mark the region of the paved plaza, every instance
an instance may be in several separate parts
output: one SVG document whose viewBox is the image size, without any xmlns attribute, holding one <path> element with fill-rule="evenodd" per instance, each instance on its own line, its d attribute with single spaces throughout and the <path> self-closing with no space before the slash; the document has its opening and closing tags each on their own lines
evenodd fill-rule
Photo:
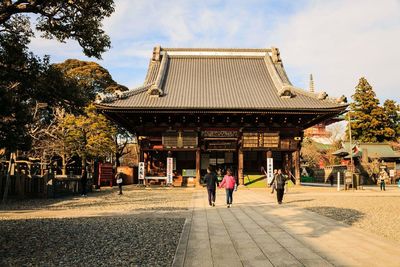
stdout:
<svg viewBox="0 0 400 267">
<path fill-rule="evenodd" d="M 191 207 L 192 212 L 185 224 L 173 265 L 178 266 L 400 266 L 400 243 L 387 240 L 365 231 L 354 229 L 347 225 L 290 204 L 277 205 L 274 196 L 265 191 L 249 190 L 241 187 L 234 195 L 233 207 L 228 209 L 225 204 L 225 195 L 223 190 L 218 191 L 216 207 L 209 207 L 205 190 L 196 190 L 193 195 Z"/>
</svg>

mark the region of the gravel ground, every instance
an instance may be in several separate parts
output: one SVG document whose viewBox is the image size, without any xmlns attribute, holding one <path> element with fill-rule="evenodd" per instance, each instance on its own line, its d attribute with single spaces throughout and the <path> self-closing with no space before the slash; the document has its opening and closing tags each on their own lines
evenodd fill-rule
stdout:
<svg viewBox="0 0 400 267">
<path fill-rule="evenodd" d="M 365 230 L 395 241 L 400 241 L 400 189 L 396 187 L 390 187 L 384 192 L 378 191 L 377 187 L 373 187 L 362 190 L 337 192 L 335 188 L 326 188 L 306 187 L 304 186 L 299 188 L 290 188 L 288 194 L 285 193 L 284 202 L 289 205 L 294 205 L 348 224 L 353 227 L 360 228 Z"/>
<path fill-rule="evenodd" d="M 117 196 L 117 189 L 106 188 L 100 192 L 95 192 L 86 197 L 71 197 L 45 200 L 41 199 L 21 201 L 12 201 L 0 211 L 0 266 L 171 266 L 176 249 L 187 213 L 193 190 L 189 189 L 172 189 L 167 188 L 153 189 L 136 188 L 132 186 L 126 186 L 122 196 Z"/>
<path fill-rule="evenodd" d="M 0 221 L 0 260 L 0 266 L 171 266 L 185 218 L 136 218 L 132 216 L 125 217 L 99 217 L 77 218 L 40 219 Z"/>
</svg>

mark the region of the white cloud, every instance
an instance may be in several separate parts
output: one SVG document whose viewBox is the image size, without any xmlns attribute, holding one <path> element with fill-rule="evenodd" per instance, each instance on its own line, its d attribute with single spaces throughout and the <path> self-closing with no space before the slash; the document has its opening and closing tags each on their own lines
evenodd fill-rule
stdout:
<svg viewBox="0 0 400 267">
<path fill-rule="evenodd" d="M 299 77 L 303 77 L 299 84 L 307 88 L 309 73 L 313 73 L 316 87 L 325 90 L 331 95 L 339 96 L 343 94 L 349 97 L 354 93 L 354 88 L 357 84 L 360 77 L 365 76 L 372 86 L 380 99 L 390 98 L 399 101 L 399 93 L 396 93 L 399 82 L 400 38 L 400 1 L 343 1 L 314 1 L 304 9 L 289 18 L 288 23 L 281 23 L 276 33 L 279 37 L 279 44 L 285 64 Z"/>
</svg>

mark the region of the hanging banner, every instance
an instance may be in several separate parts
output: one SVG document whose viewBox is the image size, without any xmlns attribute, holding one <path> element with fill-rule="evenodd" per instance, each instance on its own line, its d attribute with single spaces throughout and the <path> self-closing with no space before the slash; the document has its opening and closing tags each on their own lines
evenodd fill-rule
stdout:
<svg viewBox="0 0 400 267">
<path fill-rule="evenodd" d="M 172 157 L 168 157 L 167 160 L 167 184 L 171 184 L 173 181 L 173 168 L 174 162 Z"/>
<path fill-rule="evenodd" d="M 269 184 L 272 182 L 273 176 L 273 158 L 267 158 L 267 180 Z"/>
<path fill-rule="evenodd" d="M 144 162 L 139 162 L 138 169 L 138 176 L 139 180 L 144 180 L 145 174 L 145 166 Z"/>
</svg>

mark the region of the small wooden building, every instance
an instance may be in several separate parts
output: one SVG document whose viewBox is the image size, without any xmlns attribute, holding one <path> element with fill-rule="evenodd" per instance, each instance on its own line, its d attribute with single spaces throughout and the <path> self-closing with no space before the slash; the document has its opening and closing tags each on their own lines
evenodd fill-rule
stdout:
<svg viewBox="0 0 400 267">
<path fill-rule="evenodd" d="M 300 182 L 300 147 L 304 129 L 343 113 L 347 106 L 344 96 L 338 99 L 329 98 L 325 92 L 315 93 L 296 88 L 292 85 L 285 71 L 277 48 L 265 49 L 228 49 L 162 48 L 158 46 L 154 48 L 143 86 L 124 92 L 118 92 L 114 95 L 100 95 L 96 106 L 104 115 L 137 135 L 140 147 L 140 161 L 145 162 L 146 176 L 165 176 L 167 157 L 172 157 L 175 177 L 194 177 L 194 182 L 198 184 L 208 165 L 224 169 L 230 167 L 238 176 L 241 185 L 244 181 L 244 172 L 259 171 L 262 166 L 266 166 L 267 158 L 273 158 L 274 168 L 281 168 L 292 173 Z"/>
</svg>

